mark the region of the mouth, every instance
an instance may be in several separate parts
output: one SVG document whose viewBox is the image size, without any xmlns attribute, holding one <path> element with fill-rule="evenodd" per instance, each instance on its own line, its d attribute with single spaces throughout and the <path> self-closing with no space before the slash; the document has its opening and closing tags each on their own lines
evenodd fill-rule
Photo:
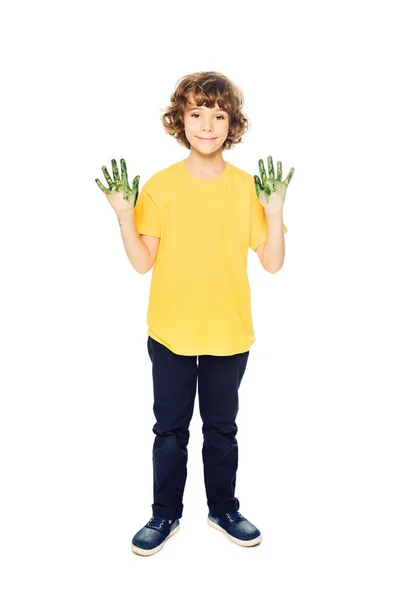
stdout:
<svg viewBox="0 0 400 600">
<path fill-rule="evenodd" d="M 213 141 L 218 138 L 202 138 L 198 136 L 195 136 L 199 139 L 203 141 Z"/>
</svg>

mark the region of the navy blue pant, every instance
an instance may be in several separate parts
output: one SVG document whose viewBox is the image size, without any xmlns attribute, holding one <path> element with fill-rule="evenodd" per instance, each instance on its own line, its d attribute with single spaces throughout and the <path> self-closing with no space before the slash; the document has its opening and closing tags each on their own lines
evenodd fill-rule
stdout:
<svg viewBox="0 0 400 600">
<path fill-rule="evenodd" d="M 204 478 L 208 507 L 211 514 L 216 517 L 239 509 L 239 501 L 235 496 L 236 473 L 238 464 L 238 445 L 235 437 L 238 429 L 235 420 L 238 413 L 238 390 L 247 365 L 249 351 L 227 356 L 204 355 L 196 356 L 187 356 L 176 354 L 149 336 L 147 346 L 152 365 L 154 400 L 153 408 L 156 421 L 152 431 L 156 434 L 153 447 L 153 488 L 154 502 L 152 506 L 153 516 L 161 516 L 171 520 L 181 518 L 183 509 L 183 497 L 187 474 L 187 446 L 189 438 L 189 426 L 193 413 L 198 378 L 199 411 L 203 422 L 202 430 L 204 438 L 202 452 L 204 471 Z"/>
</svg>

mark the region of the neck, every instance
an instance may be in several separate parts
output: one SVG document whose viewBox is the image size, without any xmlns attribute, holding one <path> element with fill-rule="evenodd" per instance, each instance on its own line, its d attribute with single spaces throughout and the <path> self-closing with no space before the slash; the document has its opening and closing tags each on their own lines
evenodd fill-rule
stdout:
<svg viewBox="0 0 400 600">
<path fill-rule="evenodd" d="M 207 175 L 218 175 L 224 171 L 226 164 L 222 156 L 222 151 L 207 155 L 202 154 L 192 149 L 189 155 L 185 160 L 185 163 L 188 169 L 192 172 Z"/>
</svg>

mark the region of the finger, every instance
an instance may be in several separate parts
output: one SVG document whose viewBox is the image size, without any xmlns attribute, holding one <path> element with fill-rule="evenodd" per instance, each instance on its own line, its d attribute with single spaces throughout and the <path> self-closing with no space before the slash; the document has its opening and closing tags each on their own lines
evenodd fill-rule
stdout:
<svg viewBox="0 0 400 600">
<path fill-rule="evenodd" d="M 137 175 L 133 180 L 132 185 L 132 189 L 135 195 L 134 207 L 136 204 L 138 196 L 138 192 L 140 175 Z"/>
<path fill-rule="evenodd" d="M 129 186 L 128 182 L 128 178 L 126 162 L 122 157 L 121 161 L 121 166 L 122 180 L 124 187 L 128 188 Z"/>
<path fill-rule="evenodd" d="M 102 170 L 106 179 L 107 182 L 110 188 L 111 189 L 114 184 L 114 183 L 109 174 L 106 167 L 104 166 L 102 166 Z"/>
<path fill-rule="evenodd" d="M 259 177 L 257 176 L 259 175 L 254 175 L 254 179 L 256 190 L 256 191 L 258 198 L 260 198 L 260 194 L 263 190 L 263 188 Z"/>
<path fill-rule="evenodd" d="M 277 180 L 282 181 L 282 163 L 283 162 L 279 161 L 277 163 Z"/>
<path fill-rule="evenodd" d="M 274 168 L 273 163 L 272 156 L 268 156 L 268 169 L 269 177 L 273 179 L 275 178 L 274 172 Z"/>
<path fill-rule="evenodd" d="M 267 179 L 267 177 L 265 167 L 262 159 L 261 158 L 258 162 L 261 175 L 262 185 L 264 186 Z"/>
<path fill-rule="evenodd" d="M 112 169 L 114 177 L 115 182 L 119 182 L 120 180 L 117 163 L 115 159 L 112 159 Z"/>
<path fill-rule="evenodd" d="M 286 178 L 283 183 L 287 184 L 288 186 L 292 178 L 293 174 L 295 170 L 294 168 L 291 168 L 289 173 L 287 177 Z"/>
<path fill-rule="evenodd" d="M 109 192 L 101 182 L 100 180 L 96 178 L 95 180 L 98 186 L 101 190 L 103 192 L 106 194 Z"/>
</svg>

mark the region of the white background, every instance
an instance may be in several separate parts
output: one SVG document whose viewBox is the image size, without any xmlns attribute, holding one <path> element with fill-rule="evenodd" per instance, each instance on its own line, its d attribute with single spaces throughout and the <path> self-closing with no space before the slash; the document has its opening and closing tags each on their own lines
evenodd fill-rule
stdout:
<svg viewBox="0 0 400 600">
<path fill-rule="evenodd" d="M 199 597 L 241 599 L 254 596 L 275 600 L 397 599 L 400 595 L 399 566 L 399 255 L 398 231 L 399 97 L 397 90 L 399 42 L 393 2 L 200 2 L 140 3 L 120 2 L 81 2 L 10 2 L 2 10 L 1 178 L 2 356 L 0 433 L 1 467 L 1 595 L 8 600 L 32 597 L 106 599 Z M 286 255 L 283 268 L 274 276 L 263 270 L 256 254 L 250 250 L 248 267 L 256 338 L 240 390 L 238 425 L 239 463 L 236 488 L 242 514 L 261 529 L 263 542 L 255 548 L 241 548 L 208 525 L 201 453 L 202 437 L 197 397 L 190 431 L 188 473 L 180 532 L 157 554 L 146 559 L 130 553 L 131 537 L 151 518 L 153 424 L 151 362 L 147 352 L 146 314 L 151 274 L 138 275 L 125 254 L 117 218 L 94 179 L 105 181 L 100 167 L 125 157 L 130 181 L 139 173 L 142 185 L 155 172 L 189 154 L 165 133 L 159 118 L 181 76 L 200 70 L 220 70 L 242 89 L 251 128 L 240 145 L 224 153 L 224 159 L 254 175 L 258 173 L 258 158 L 282 160 L 284 177 L 295 168 L 284 204 Z"/>
</svg>

